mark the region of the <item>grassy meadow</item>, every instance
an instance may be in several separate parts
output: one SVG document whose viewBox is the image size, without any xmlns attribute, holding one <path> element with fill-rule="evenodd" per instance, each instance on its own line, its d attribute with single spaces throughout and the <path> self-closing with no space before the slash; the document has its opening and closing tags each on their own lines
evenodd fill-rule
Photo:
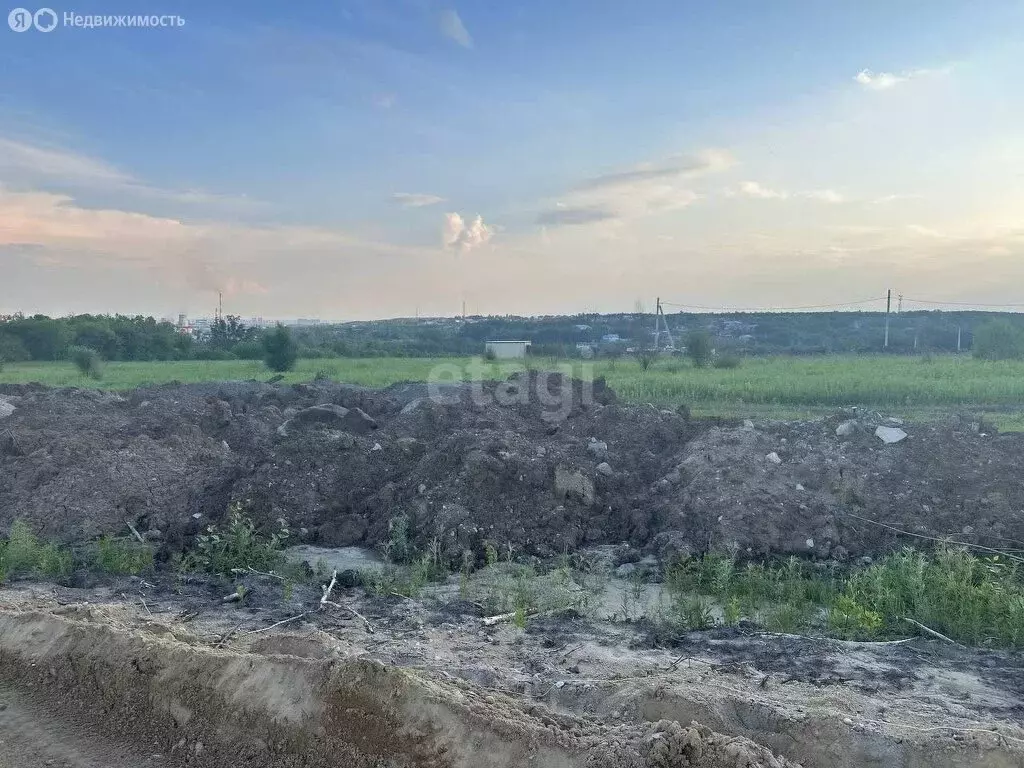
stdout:
<svg viewBox="0 0 1024 768">
<path fill-rule="evenodd" d="M 545 359 L 530 360 L 531 367 L 548 368 L 571 365 L 575 374 L 603 376 L 624 400 L 670 406 L 686 403 L 698 414 L 791 418 L 813 416 L 840 406 L 857 405 L 875 407 L 912 418 L 929 418 L 949 410 L 961 409 L 987 415 L 1004 429 L 1024 429 L 1024 362 L 982 362 L 965 356 L 876 356 L 769 357 L 744 359 L 741 367 L 696 369 L 682 359 L 660 359 L 645 372 L 634 359 L 565 362 Z M 272 375 L 258 360 L 104 363 L 100 380 L 83 377 L 70 362 L 6 364 L 0 374 L 0 383 L 38 382 L 52 386 L 94 387 L 126 389 L 148 384 L 258 378 L 265 379 Z M 348 383 L 378 387 L 401 381 L 482 377 L 503 378 L 523 365 L 464 358 L 303 359 L 285 378 L 286 382 L 308 381 L 319 373 Z"/>
</svg>

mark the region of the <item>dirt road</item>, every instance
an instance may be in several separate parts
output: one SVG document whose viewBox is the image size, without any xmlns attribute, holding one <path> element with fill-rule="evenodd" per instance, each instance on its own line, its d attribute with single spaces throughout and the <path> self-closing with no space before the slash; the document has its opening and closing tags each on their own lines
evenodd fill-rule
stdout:
<svg viewBox="0 0 1024 768">
<path fill-rule="evenodd" d="M 159 754 L 143 754 L 131 746 L 114 743 L 76 724 L 70 719 L 59 718 L 6 687 L 0 687 L 0 768 L 158 768 L 176 768 L 181 764 Z"/>
</svg>

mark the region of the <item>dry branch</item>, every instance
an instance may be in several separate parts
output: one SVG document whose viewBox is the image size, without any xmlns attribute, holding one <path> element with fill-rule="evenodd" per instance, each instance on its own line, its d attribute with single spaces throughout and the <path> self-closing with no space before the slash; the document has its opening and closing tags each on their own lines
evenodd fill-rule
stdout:
<svg viewBox="0 0 1024 768">
<path fill-rule="evenodd" d="M 902 617 L 902 620 L 913 625 L 933 637 L 953 645 L 959 645 L 957 642 L 947 636 L 936 631 L 913 619 L 906 617 Z"/>
</svg>

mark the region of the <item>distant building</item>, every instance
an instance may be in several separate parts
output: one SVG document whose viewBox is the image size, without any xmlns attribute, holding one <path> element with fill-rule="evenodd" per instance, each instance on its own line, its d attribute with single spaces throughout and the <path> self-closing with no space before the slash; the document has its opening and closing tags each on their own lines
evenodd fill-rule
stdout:
<svg viewBox="0 0 1024 768">
<path fill-rule="evenodd" d="M 531 341 L 500 340 L 502 341 L 489 341 L 485 342 L 485 349 L 487 356 L 496 359 L 524 359 L 531 345 Z"/>
<path fill-rule="evenodd" d="M 622 341 L 619 334 L 606 334 L 601 337 L 601 341 L 604 343 L 616 343 Z"/>
</svg>

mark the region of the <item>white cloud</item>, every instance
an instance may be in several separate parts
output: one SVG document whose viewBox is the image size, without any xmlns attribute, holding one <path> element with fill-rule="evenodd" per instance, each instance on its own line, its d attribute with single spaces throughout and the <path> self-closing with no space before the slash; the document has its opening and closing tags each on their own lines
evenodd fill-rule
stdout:
<svg viewBox="0 0 1024 768">
<path fill-rule="evenodd" d="M 840 193 L 831 189 L 823 189 L 819 190 L 814 190 L 804 193 L 805 197 L 827 203 L 834 204 L 845 202 L 846 198 Z"/>
<path fill-rule="evenodd" d="M 460 45 L 467 48 L 473 47 L 473 42 L 471 37 L 463 22 L 455 9 L 447 9 L 442 12 L 440 19 L 440 30 L 442 34 Z"/>
<path fill-rule="evenodd" d="M 35 177 L 50 177 L 75 182 L 85 182 L 105 184 L 127 184 L 132 182 L 131 176 L 102 161 L 78 154 L 59 149 L 35 146 L 0 137 L 0 170 L 7 178 L 13 173 L 31 175 Z"/>
<path fill-rule="evenodd" d="M 866 89 L 879 91 L 888 90 L 911 80 L 931 75 L 949 73 L 950 67 L 939 69 L 918 69 L 910 70 L 897 74 L 882 72 L 875 73 L 868 69 L 862 70 L 852 79 Z"/>
<path fill-rule="evenodd" d="M 430 194 L 397 192 L 393 194 L 393 199 L 404 207 L 409 207 L 416 208 L 429 206 L 445 202 L 445 198 Z"/>
<path fill-rule="evenodd" d="M 252 208 L 263 204 L 244 195 L 228 195 L 192 189 L 168 189 L 145 184 L 133 176 L 101 160 L 59 148 L 38 146 L 0 137 L 0 179 L 9 185 L 25 188 L 89 189 L 107 192 L 121 192 L 154 200 L 191 205 L 238 207 Z"/>
<path fill-rule="evenodd" d="M 443 231 L 443 242 L 445 247 L 465 253 L 490 241 L 494 234 L 494 228 L 485 224 L 482 218 L 479 214 L 468 224 L 458 212 L 446 213 Z"/>
<path fill-rule="evenodd" d="M 697 154 L 674 156 L 657 163 L 645 163 L 626 170 L 610 172 L 585 180 L 558 201 L 548 203 L 546 209 L 537 214 L 537 223 L 543 226 L 608 224 L 687 207 L 698 199 L 698 194 L 689 187 L 702 176 L 725 171 L 737 162 L 730 153 L 719 150 L 706 150 Z"/>
<path fill-rule="evenodd" d="M 787 199 L 789 196 L 787 192 L 768 188 L 754 181 L 744 181 L 739 184 L 737 193 L 743 196 L 760 199 Z"/>
</svg>

